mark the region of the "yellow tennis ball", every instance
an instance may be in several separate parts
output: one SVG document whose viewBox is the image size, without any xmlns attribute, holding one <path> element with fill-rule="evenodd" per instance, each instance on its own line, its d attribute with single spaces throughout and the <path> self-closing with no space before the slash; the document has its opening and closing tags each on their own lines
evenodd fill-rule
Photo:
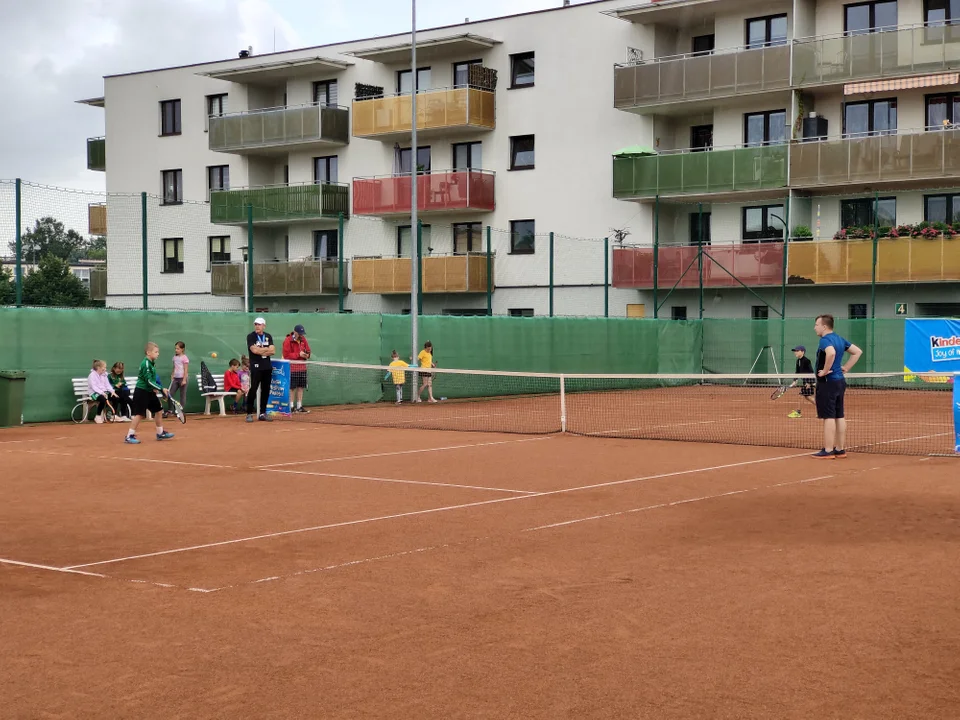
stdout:
<svg viewBox="0 0 960 720">
<path fill-rule="evenodd" d="M 217 358 L 217 354 L 216 352 L 212 352 L 211 355 L 212 358 Z"/>
</svg>

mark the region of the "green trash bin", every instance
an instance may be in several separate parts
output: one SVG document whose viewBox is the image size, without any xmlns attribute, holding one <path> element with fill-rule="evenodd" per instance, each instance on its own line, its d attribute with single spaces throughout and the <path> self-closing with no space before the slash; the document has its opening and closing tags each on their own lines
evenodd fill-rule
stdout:
<svg viewBox="0 0 960 720">
<path fill-rule="evenodd" d="M 0 370 L 0 427 L 12 427 L 21 425 L 23 421 L 23 409 L 25 384 L 27 372 L 18 370 Z"/>
</svg>

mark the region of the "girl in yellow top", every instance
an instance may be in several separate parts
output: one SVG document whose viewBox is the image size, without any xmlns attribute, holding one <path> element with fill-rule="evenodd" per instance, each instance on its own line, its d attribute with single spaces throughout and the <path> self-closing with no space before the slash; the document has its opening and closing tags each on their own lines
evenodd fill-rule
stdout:
<svg viewBox="0 0 960 720">
<path fill-rule="evenodd" d="M 402 392 L 405 381 L 405 372 L 401 369 L 388 371 L 388 376 L 392 376 L 393 384 L 395 385 L 396 397 L 396 405 L 402 404 Z M 405 361 L 400 360 L 399 356 L 396 350 L 392 350 L 392 360 L 388 366 L 392 368 L 404 368 L 409 366 Z"/>
<path fill-rule="evenodd" d="M 437 366 L 433 361 L 433 347 L 431 342 L 427 341 L 424 345 L 424 349 L 418 354 L 418 365 L 422 368 L 432 368 Z M 432 391 L 432 373 L 426 372 L 421 372 L 420 376 L 423 380 L 423 385 L 418 392 L 415 402 L 422 402 L 422 394 L 425 389 L 428 393 L 428 399 L 430 403 L 436 403 Z"/>
</svg>

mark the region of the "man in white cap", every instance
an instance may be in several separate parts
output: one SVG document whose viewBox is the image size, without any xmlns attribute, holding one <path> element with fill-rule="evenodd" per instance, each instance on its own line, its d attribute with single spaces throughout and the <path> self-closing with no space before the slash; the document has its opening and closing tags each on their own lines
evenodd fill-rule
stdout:
<svg viewBox="0 0 960 720">
<path fill-rule="evenodd" d="M 260 390 L 259 421 L 270 421 L 266 414 L 266 410 L 271 386 L 272 368 L 271 356 L 275 354 L 275 348 L 272 336 L 265 331 L 265 318 L 257 317 L 254 322 L 254 331 L 247 336 L 247 346 L 250 352 L 250 389 L 247 395 L 247 422 L 253 422 L 256 413 L 257 391 Z"/>
</svg>

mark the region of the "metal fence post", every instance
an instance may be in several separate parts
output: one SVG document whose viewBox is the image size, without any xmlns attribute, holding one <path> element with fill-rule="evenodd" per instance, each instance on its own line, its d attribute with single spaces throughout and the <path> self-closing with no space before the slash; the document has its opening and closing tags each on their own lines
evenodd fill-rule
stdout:
<svg viewBox="0 0 960 720">
<path fill-rule="evenodd" d="M 492 247 L 492 242 L 491 237 L 492 231 L 490 226 L 486 227 L 486 253 L 487 275 L 487 315 L 492 317 L 492 290 L 493 286 Z"/>
<path fill-rule="evenodd" d="M 247 282 L 248 286 L 247 313 L 253 313 L 255 305 L 254 294 L 254 237 L 253 214 L 253 204 L 247 203 Z"/>
<path fill-rule="evenodd" d="M 22 196 L 21 179 L 17 178 L 15 182 L 15 249 L 16 253 L 15 264 L 15 301 L 16 307 L 22 307 L 22 296 L 23 275 L 22 262 Z"/>
<path fill-rule="evenodd" d="M 338 251 L 338 313 L 344 313 L 344 254 L 345 248 L 344 225 L 344 215 L 341 211 L 338 215 L 338 240 L 339 244 Z M 322 258 L 321 261 L 321 278 L 322 276 Z"/>
<path fill-rule="evenodd" d="M 423 274 L 422 253 L 422 231 L 423 227 L 422 220 L 418 219 L 417 223 L 416 238 L 416 256 L 415 261 L 417 265 L 417 304 L 416 313 L 418 317 L 423 314 L 423 285 L 422 278 Z"/>
<path fill-rule="evenodd" d="M 609 318 L 609 239 L 605 237 L 603 242 L 604 250 L 604 317 Z"/>
<path fill-rule="evenodd" d="M 142 220 L 141 225 L 141 240 L 142 244 L 141 251 L 142 258 L 141 262 L 142 266 L 142 309 L 147 310 L 149 306 L 148 295 L 148 223 L 147 196 L 146 192 L 141 192 L 141 216 Z"/>
<path fill-rule="evenodd" d="M 703 219 L 702 202 L 698 204 L 698 275 L 699 297 L 699 319 L 702 320 L 704 307 L 703 301 L 704 297 L 703 293 L 704 289 L 703 276 Z"/>
<path fill-rule="evenodd" d="M 554 234 L 551 230 L 549 234 L 549 316 L 554 317 Z"/>
<path fill-rule="evenodd" d="M 653 279 L 654 319 L 658 318 L 659 305 L 658 294 L 659 245 L 659 203 L 660 205 L 659 195 L 655 197 L 654 216 L 654 236 L 653 259 Z"/>
</svg>

